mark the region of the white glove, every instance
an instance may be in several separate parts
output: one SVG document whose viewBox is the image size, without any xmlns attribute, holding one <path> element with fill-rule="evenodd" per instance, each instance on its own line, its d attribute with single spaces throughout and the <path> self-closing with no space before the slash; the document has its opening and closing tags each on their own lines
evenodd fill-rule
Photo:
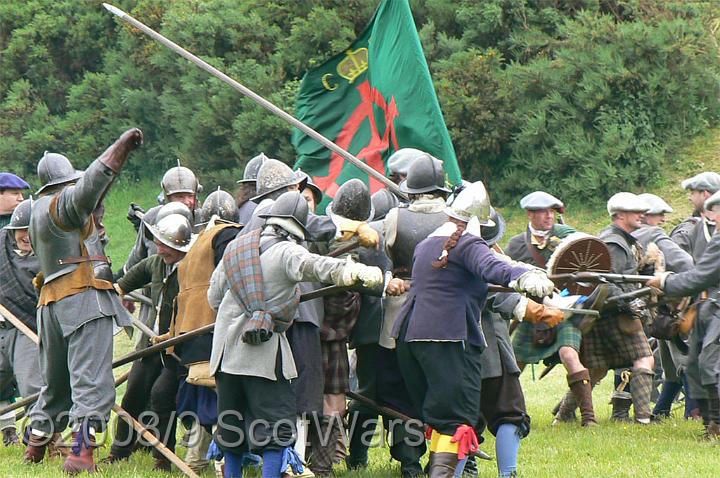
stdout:
<svg viewBox="0 0 720 478">
<path fill-rule="evenodd" d="M 372 288 L 384 283 L 384 276 L 380 268 L 376 267 L 367 266 L 363 264 L 355 262 L 348 256 L 343 270 L 342 281 L 341 285 L 348 286 L 352 285 L 358 282 L 362 282 L 365 287 Z"/>
<path fill-rule="evenodd" d="M 379 267 L 369 266 L 363 266 L 363 268 L 358 275 L 358 279 L 362 282 L 364 286 L 371 289 L 381 285 L 384 283 L 384 275 L 382 271 Z"/>
<path fill-rule="evenodd" d="M 352 260 L 351 256 L 347 256 L 345 265 L 343 271 L 340 285 L 345 286 L 349 286 L 353 285 L 357 282 L 360 273 L 366 266 L 363 264 L 358 263 Z"/>
<path fill-rule="evenodd" d="M 535 297 L 541 298 L 549 295 L 553 292 L 555 285 L 547 276 L 545 272 L 539 269 L 531 269 L 520 276 L 516 281 L 512 281 L 509 285 L 519 292 L 528 294 Z"/>
</svg>

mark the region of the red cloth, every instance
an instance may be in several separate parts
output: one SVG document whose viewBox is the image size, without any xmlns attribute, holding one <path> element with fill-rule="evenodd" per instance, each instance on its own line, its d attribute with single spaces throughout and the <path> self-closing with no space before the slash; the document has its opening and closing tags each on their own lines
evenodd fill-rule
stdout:
<svg viewBox="0 0 720 478">
<path fill-rule="evenodd" d="M 474 429 L 467 425 L 461 425 L 456 430 L 451 442 L 458 443 L 458 459 L 461 460 L 465 459 L 470 454 L 472 454 L 478 451 L 479 447 L 478 439 Z"/>
</svg>

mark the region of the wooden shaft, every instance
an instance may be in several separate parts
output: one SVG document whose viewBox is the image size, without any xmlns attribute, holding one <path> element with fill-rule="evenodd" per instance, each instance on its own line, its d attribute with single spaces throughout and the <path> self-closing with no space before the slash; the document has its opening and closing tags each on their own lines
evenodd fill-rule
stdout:
<svg viewBox="0 0 720 478">
<path fill-rule="evenodd" d="M 7 320 L 16 328 L 29 338 L 37 345 L 39 345 L 39 339 L 36 333 L 33 331 L 4 306 L 0 304 L 0 312 L 3 316 Z"/>
<path fill-rule="evenodd" d="M 350 391 L 346 393 L 348 397 L 361 403 L 373 409 L 379 413 L 386 416 L 404 421 L 405 422 L 413 420 L 421 421 L 420 420 L 414 419 L 396 410 L 381 405 L 374 401 L 355 392 Z"/>
<path fill-rule="evenodd" d="M 112 408 L 118 416 L 124 420 L 152 446 L 177 467 L 187 476 L 191 478 L 200 478 L 187 464 L 168 448 L 156 437 L 140 423 L 121 407 L 116 402 Z"/>
<path fill-rule="evenodd" d="M 37 393 L 26 397 L 25 397 L 1 409 L 0 410 L 0 415 L 28 406 L 35 402 L 39 398 L 39 393 Z M 116 378 L 114 383 L 116 388 L 126 382 L 129 376 L 129 371 L 122 374 Z"/>
</svg>

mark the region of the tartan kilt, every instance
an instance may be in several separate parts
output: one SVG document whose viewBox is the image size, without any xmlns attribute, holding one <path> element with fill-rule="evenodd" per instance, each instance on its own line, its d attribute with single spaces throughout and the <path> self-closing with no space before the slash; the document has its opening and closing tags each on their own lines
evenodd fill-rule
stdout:
<svg viewBox="0 0 720 478">
<path fill-rule="evenodd" d="M 627 367 L 631 367 L 634 361 L 640 358 L 653 355 L 645 333 L 641 330 L 630 335 L 623 333 L 618 326 L 618 316 L 598 319 L 591 330 L 582 337 L 582 344 L 580 356 L 582 364 L 588 368 L 600 368 L 611 369 Z"/>
<path fill-rule="evenodd" d="M 324 394 L 333 394 L 346 393 L 349 389 L 349 360 L 347 346 L 347 340 L 339 340 L 337 341 L 324 341 L 321 343 L 324 375 Z"/>
<path fill-rule="evenodd" d="M 534 364 L 544 360 L 546 364 L 559 363 L 559 358 L 557 353 L 561 347 L 567 346 L 579 351 L 581 346 L 582 335 L 580 331 L 570 320 L 559 323 L 557 327 L 557 335 L 556 339 L 552 344 L 545 346 L 537 346 L 533 344 L 533 324 L 526 322 L 520 323 L 513 335 L 513 347 L 516 358 L 519 363 Z"/>
</svg>

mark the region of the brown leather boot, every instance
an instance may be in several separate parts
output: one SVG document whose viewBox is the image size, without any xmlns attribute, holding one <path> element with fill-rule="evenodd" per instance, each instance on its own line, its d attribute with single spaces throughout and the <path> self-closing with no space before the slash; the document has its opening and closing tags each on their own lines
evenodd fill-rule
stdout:
<svg viewBox="0 0 720 478">
<path fill-rule="evenodd" d="M 91 474 L 97 470 L 94 462 L 93 449 L 95 446 L 95 439 L 94 435 L 77 432 L 72 432 L 72 451 L 67 457 L 63 466 L 63 470 L 70 475 L 74 475 L 86 471 Z"/>
<path fill-rule="evenodd" d="M 46 450 L 50 437 L 45 437 L 34 435 L 31 433 L 26 434 L 27 440 L 27 446 L 24 455 L 24 463 L 33 464 L 41 463 L 44 458 Z"/>
<path fill-rule="evenodd" d="M 598 425 L 594 412 L 592 397 L 592 387 L 590 381 L 589 371 L 586 369 L 567 376 L 567 381 L 576 402 L 579 406 L 581 415 L 581 426 L 586 427 Z"/>
<path fill-rule="evenodd" d="M 455 453 L 439 452 L 435 452 L 432 458 L 429 469 L 429 478 L 452 478 L 458 463 L 458 455 Z"/>
</svg>

